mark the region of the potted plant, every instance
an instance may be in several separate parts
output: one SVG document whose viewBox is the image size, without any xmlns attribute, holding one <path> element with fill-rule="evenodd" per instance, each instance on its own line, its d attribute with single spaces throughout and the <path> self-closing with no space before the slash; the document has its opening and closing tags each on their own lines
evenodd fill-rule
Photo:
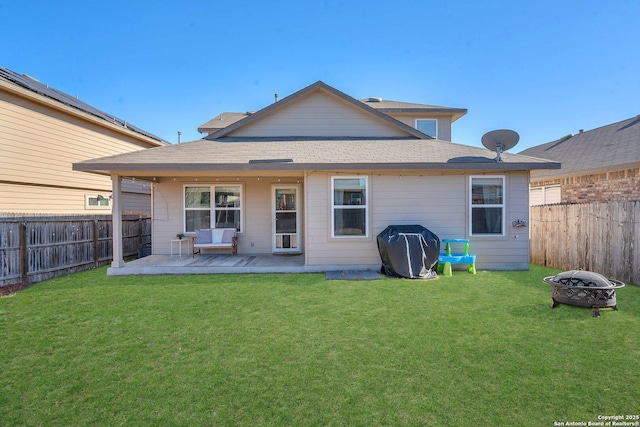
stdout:
<svg viewBox="0 0 640 427">
<path fill-rule="evenodd" d="M 177 238 L 181 240 L 185 236 L 184 233 L 178 233 L 176 236 Z"/>
</svg>

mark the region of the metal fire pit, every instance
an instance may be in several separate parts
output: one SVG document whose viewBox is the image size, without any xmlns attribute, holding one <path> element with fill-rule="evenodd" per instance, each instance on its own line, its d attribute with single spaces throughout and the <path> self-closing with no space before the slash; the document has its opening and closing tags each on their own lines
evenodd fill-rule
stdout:
<svg viewBox="0 0 640 427">
<path fill-rule="evenodd" d="M 616 290 L 625 286 L 623 282 L 608 279 L 597 273 L 579 270 L 572 270 L 560 273 L 555 276 L 544 277 L 543 281 L 551 286 L 552 296 L 552 308 L 556 307 L 560 304 L 564 304 L 592 308 L 594 318 L 599 316 L 599 308 L 612 308 L 617 311 L 616 294 Z"/>
</svg>

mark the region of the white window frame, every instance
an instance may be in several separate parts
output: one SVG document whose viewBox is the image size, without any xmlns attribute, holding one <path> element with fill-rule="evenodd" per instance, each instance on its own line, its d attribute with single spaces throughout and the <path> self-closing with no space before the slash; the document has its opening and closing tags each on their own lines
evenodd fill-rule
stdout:
<svg viewBox="0 0 640 427">
<path fill-rule="evenodd" d="M 331 224 L 331 237 L 337 239 L 367 239 L 370 235 L 370 225 L 369 216 L 370 210 L 369 208 L 370 204 L 369 177 L 360 175 L 361 176 L 332 176 L 330 188 L 331 196 L 330 208 Z M 365 223 L 366 233 L 363 235 L 335 235 L 335 214 L 337 209 L 341 210 L 344 209 L 355 209 L 364 209 L 365 213 Z M 343 205 L 335 206 L 335 184 L 336 180 L 348 180 L 351 179 L 365 179 L 365 203 L 360 205 Z"/>
<path fill-rule="evenodd" d="M 469 178 L 468 199 L 469 215 L 469 236 L 494 237 L 504 237 L 506 232 L 506 214 L 507 202 L 506 175 L 471 175 Z M 473 179 L 501 179 L 502 183 L 502 204 L 489 204 L 473 205 Z M 474 206 L 478 208 L 502 208 L 501 223 L 501 233 L 473 233 L 473 214 Z"/>
<path fill-rule="evenodd" d="M 112 199 L 110 194 L 105 196 L 101 194 L 93 195 L 85 194 L 85 209 L 92 210 L 107 210 L 111 209 Z M 90 204 L 91 200 L 95 200 L 97 204 L 95 205 Z M 100 204 L 100 201 L 106 201 L 106 204 Z"/>
<path fill-rule="evenodd" d="M 182 228 L 184 233 L 195 233 L 195 231 L 186 231 L 186 224 L 187 218 L 186 211 L 191 210 L 205 210 L 208 208 L 186 208 L 186 188 L 191 187 L 209 187 L 211 197 L 209 209 L 210 213 L 210 222 L 209 227 L 214 229 L 215 223 L 215 211 L 222 209 L 215 206 L 214 196 L 215 198 L 216 187 L 239 187 L 240 191 L 240 208 L 228 208 L 223 210 L 238 210 L 240 213 L 240 229 L 237 233 L 242 233 L 244 229 L 245 216 L 244 183 L 232 182 L 223 183 L 225 182 L 207 183 L 194 182 L 192 183 L 184 184 L 182 192 L 182 205 L 183 219 Z"/>
<path fill-rule="evenodd" d="M 420 119 L 415 119 L 414 123 L 414 127 L 419 130 L 418 126 L 418 122 L 423 121 L 430 121 L 435 122 L 435 135 L 429 135 L 431 136 L 435 139 L 438 139 L 438 119 L 432 118 L 424 119 L 426 118 L 422 118 Z"/>
</svg>

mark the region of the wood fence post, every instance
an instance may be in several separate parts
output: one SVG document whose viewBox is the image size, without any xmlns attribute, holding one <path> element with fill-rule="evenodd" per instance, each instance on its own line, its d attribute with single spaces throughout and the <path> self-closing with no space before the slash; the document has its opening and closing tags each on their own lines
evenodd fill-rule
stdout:
<svg viewBox="0 0 640 427">
<path fill-rule="evenodd" d="M 94 220 L 93 223 L 93 251 L 94 267 L 97 268 L 99 264 L 99 254 L 98 237 L 99 229 L 98 224 L 98 220 Z"/>
<path fill-rule="evenodd" d="M 139 249 L 138 254 L 138 258 L 142 258 L 142 246 L 144 242 L 143 241 L 143 227 L 142 218 L 140 215 L 138 218 L 138 247 Z"/>
<path fill-rule="evenodd" d="M 27 251 L 26 226 L 26 222 L 20 222 L 19 233 L 19 248 L 20 257 L 19 255 L 20 263 L 20 270 L 21 282 L 27 284 L 29 279 L 28 276 L 28 262 Z"/>
</svg>

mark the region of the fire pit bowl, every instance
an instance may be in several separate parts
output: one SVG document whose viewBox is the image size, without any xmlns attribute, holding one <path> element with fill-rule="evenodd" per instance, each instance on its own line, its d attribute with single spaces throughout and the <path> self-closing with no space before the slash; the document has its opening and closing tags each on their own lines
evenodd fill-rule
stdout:
<svg viewBox="0 0 640 427">
<path fill-rule="evenodd" d="M 551 286 L 552 296 L 552 308 L 556 307 L 560 304 L 564 304 L 585 307 L 591 307 L 595 318 L 599 315 L 598 308 L 612 308 L 617 311 L 616 294 L 616 289 L 624 288 L 625 284 L 619 281 L 611 280 L 597 273 L 580 270 L 573 270 L 560 273 L 555 276 L 544 277 L 543 281 Z"/>
</svg>

